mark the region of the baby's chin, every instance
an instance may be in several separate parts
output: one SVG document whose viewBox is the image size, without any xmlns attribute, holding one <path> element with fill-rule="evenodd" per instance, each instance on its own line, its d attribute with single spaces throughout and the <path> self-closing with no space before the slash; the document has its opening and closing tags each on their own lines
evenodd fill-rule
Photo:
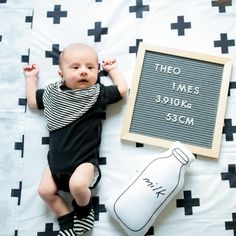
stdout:
<svg viewBox="0 0 236 236">
<path fill-rule="evenodd" d="M 74 89 L 87 89 L 91 87 L 91 85 L 87 86 L 76 86 L 78 87 Z"/>
</svg>

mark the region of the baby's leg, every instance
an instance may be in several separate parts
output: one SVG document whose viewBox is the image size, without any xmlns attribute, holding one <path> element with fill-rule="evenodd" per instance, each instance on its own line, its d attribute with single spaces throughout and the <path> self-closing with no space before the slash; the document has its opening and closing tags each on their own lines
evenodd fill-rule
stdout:
<svg viewBox="0 0 236 236">
<path fill-rule="evenodd" d="M 71 178 L 69 183 L 70 191 L 74 199 L 72 203 L 75 212 L 74 225 L 74 229 L 78 236 L 93 228 L 94 220 L 94 213 L 92 207 L 90 186 L 94 178 L 94 165 L 90 163 L 84 163 L 79 166 L 74 172 Z"/>
<path fill-rule="evenodd" d="M 79 206 L 85 206 L 90 202 L 91 194 L 90 186 L 93 180 L 94 176 L 94 165 L 90 163 L 84 163 L 77 167 L 70 179 L 69 184 L 70 191 L 76 202 Z"/>
<path fill-rule="evenodd" d="M 53 178 L 50 170 L 47 166 L 43 173 L 39 187 L 38 191 L 40 196 L 45 202 L 51 211 L 58 217 L 62 216 L 69 213 L 70 212 L 65 202 L 62 197 L 58 194 L 58 190 Z"/>
<path fill-rule="evenodd" d="M 73 228 L 74 212 L 70 212 L 65 202 L 61 196 L 57 193 L 58 189 L 55 183 L 50 170 L 48 166 L 44 171 L 41 180 L 38 191 L 40 196 L 45 202 L 51 211 L 58 217 L 58 221 L 60 229 L 58 236 L 65 236 L 63 235 L 72 236 L 76 236 L 76 234 Z"/>
</svg>

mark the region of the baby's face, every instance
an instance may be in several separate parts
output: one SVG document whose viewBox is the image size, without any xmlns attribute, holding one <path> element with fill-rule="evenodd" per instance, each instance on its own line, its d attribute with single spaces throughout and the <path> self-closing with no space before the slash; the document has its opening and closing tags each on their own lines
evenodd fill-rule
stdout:
<svg viewBox="0 0 236 236">
<path fill-rule="evenodd" d="M 93 51 L 88 48 L 76 49 L 69 49 L 64 53 L 62 62 L 61 66 L 61 70 L 59 73 L 63 80 L 64 80 L 67 87 L 73 89 L 84 89 L 88 88 L 96 83 L 99 70 L 98 69 L 98 62 L 97 57 L 94 51 Z"/>
</svg>

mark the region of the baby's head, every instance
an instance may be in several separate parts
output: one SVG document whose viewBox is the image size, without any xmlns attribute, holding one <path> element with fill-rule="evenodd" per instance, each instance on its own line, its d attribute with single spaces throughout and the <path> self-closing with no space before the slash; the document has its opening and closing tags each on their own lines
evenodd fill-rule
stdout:
<svg viewBox="0 0 236 236">
<path fill-rule="evenodd" d="M 83 89 L 88 88 L 96 83 L 98 75 L 99 70 L 98 69 L 98 57 L 96 52 L 94 49 L 87 45 L 79 43 L 74 43 L 76 44 L 71 44 L 64 48 L 59 57 L 59 67 L 60 69 L 59 74 L 62 79 L 67 87 L 73 89 Z"/>
</svg>

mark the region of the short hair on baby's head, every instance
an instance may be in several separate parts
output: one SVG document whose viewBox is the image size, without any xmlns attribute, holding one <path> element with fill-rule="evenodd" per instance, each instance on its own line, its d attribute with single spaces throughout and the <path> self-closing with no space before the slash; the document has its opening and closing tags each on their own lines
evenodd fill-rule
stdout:
<svg viewBox="0 0 236 236">
<path fill-rule="evenodd" d="M 64 55 L 70 51 L 71 50 L 87 50 L 94 54 L 95 57 L 98 63 L 98 58 L 97 53 L 93 48 L 86 44 L 80 43 L 72 43 L 74 44 L 70 44 L 64 48 L 62 52 L 60 54 L 58 59 L 59 67 L 61 68 L 63 61 Z"/>
</svg>

